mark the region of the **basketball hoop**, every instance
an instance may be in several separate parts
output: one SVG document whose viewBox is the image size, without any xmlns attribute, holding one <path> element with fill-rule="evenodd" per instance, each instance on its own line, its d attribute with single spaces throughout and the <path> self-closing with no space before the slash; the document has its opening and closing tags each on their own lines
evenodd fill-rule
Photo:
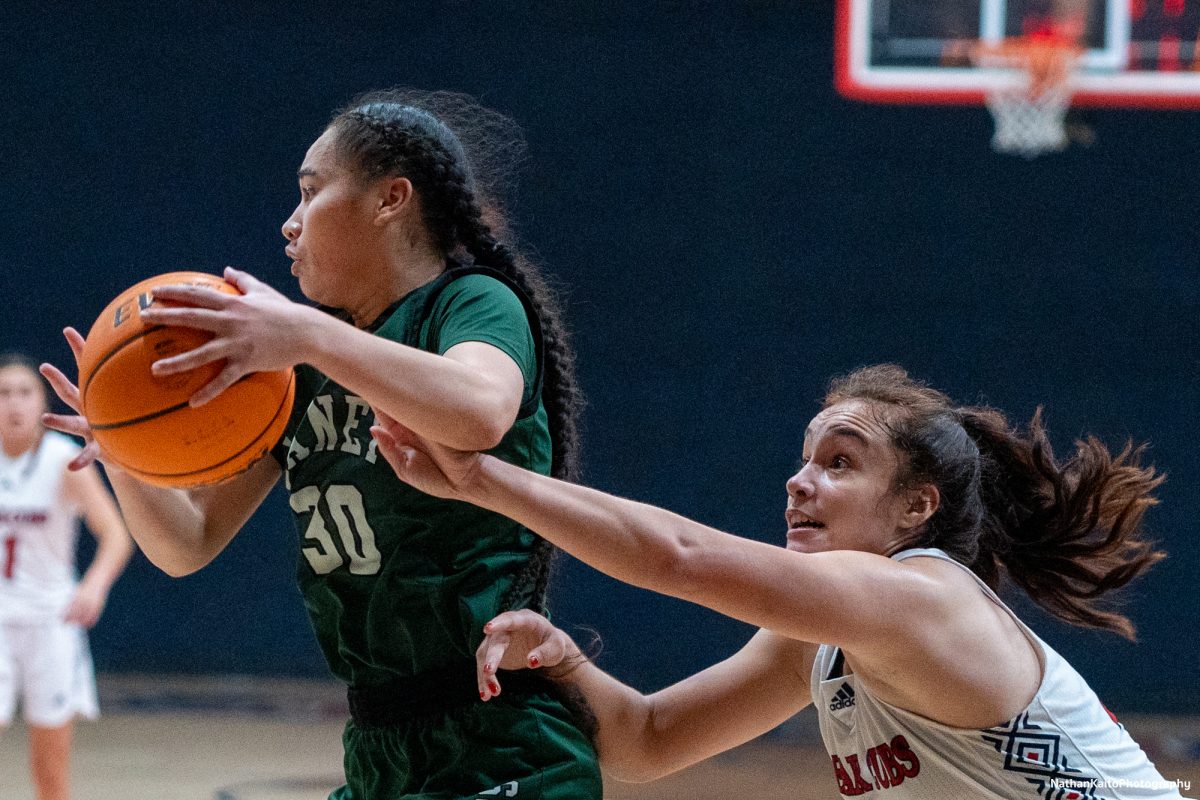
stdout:
<svg viewBox="0 0 1200 800">
<path fill-rule="evenodd" d="M 995 43 L 981 43 L 972 50 L 971 59 L 977 66 L 987 68 L 1004 68 L 1015 71 L 1011 81 L 1007 80 L 988 92 L 986 103 L 996 122 L 992 145 L 995 151 L 1033 158 L 1043 153 L 1061 151 L 1068 146 L 1068 138 L 1064 122 L 1074 89 L 1072 83 L 1076 65 L 1083 52 L 1073 37 L 1040 34 L 1007 38 Z"/>
</svg>

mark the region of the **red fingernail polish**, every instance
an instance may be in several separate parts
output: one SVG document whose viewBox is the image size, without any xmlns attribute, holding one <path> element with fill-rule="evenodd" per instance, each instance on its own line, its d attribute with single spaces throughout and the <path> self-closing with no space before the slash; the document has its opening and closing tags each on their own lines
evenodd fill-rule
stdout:
<svg viewBox="0 0 1200 800">
<path fill-rule="evenodd" d="M 487 695 L 485 692 L 481 691 L 479 692 L 481 700 L 485 700 L 487 699 Z"/>
<path fill-rule="evenodd" d="M 535 655 L 529 657 L 529 662 L 532 667 L 538 667 L 541 663 L 539 658 Z"/>
<path fill-rule="evenodd" d="M 490 691 L 494 694 L 498 694 L 500 690 L 498 685 L 491 683 L 490 682 L 488 687 Z"/>
</svg>

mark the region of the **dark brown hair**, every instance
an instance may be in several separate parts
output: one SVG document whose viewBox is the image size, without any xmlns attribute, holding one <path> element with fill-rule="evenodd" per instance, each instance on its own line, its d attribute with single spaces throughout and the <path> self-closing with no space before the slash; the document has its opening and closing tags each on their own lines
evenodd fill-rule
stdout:
<svg viewBox="0 0 1200 800">
<path fill-rule="evenodd" d="M 36 377 L 42 390 L 45 402 L 45 408 L 50 411 L 53 407 L 53 399 L 50 386 L 40 373 L 39 364 L 31 358 L 23 353 L 12 351 L 0 354 L 0 369 L 17 366 L 27 369 Z"/>
<path fill-rule="evenodd" d="M 1158 501 L 1151 494 L 1165 478 L 1141 463 L 1146 447 L 1129 443 L 1115 456 L 1094 436 L 1075 441 L 1075 453 L 1062 463 L 1055 458 L 1038 409 L 1025 431 L 1012 426 L 1000 411 L 985 406 L 956 406 L 948 396 L 912 378 L 898 365 L 879 365 L 860 369 L 830 382 L 824 406 L 847 400 L 865 400 L 880 407 L 880 419 L 902 457 L 894 488 L 899 490 L 931 482 L 940 492 L 940 505 L 911 546 L 940 548 L 967 566 L 996 591 L 1005 575 L 1051 614 L 1072 624 L 1110 630 L 1133 640 L 1135 629 L 1128 617 L 1102 605 L 1102 596 L 1129 583 L 1165 556 L 1146 536 L 1141 524 L 1144 512 Z"/>
</svg>

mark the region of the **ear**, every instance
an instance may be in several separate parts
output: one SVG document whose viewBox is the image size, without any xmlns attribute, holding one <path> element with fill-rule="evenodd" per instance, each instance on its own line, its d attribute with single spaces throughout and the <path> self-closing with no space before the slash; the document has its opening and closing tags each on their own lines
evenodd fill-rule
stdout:
<svg viewBox="0 0 1200 800">
<path fill-rule="evenodd" d="M 375 224 L 384 225 L 408 212 L 412 208 L 415 196 L 414 187 L 409 179 L 402 177 L 385 178 L 379 182 L 375 199 L 377 204 L 375 210 Z"/>
<path fill-rule="evenodd" d="M 902 510 L 898 527 L 907 530 L 914 530 L 929 520 L 939 508 L 940 502 L 940 493 L 935 485 L 927 483 L 905 492 L 906 503 Z"/>
</svg>

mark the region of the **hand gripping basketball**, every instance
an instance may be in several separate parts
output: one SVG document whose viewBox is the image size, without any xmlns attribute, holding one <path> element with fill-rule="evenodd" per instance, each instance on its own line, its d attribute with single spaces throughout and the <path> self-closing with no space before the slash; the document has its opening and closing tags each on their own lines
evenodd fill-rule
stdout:
<svg viewBox="0 0 1200 800">
<path fill-rule="evenodd" d="M 153 287 L 152 295 L 155 302 L 141 312 L 142 321 L 155 325 L 187 327 L 209 332 L 213 335 L 206 343 L 185 352 L 158 360 L 151 367 L 157 378 L 177 375 L 220 361 L 225 362 L 218 374 L 193 394 L 189 402 L 194 408 L 206 404 L 250 373 L 285 370 L 304 360 L 301 352 L 306 330 L 302 317 L 306 308 L 290 301 L 280 293 L 245 272 L 226 267 L 223 278 L 238 292 L 225 292 L 201 283 L 178 283 Z"/>
<path fill-rule="evenodd" d="M 200 364 L 160 374 L 153 365 L 208 348 L 216 337 L 208 330 L 156 320 L 157 305 L 179 302 L 157 296 L 159 287 L 171 287 L 169 294 L 213 302 L 208 294 L 240 298 L 241 289 L 220 277 L 202 273 L 182 272 L 157 276 L 137 284 L 118 295 L 100 314 L 85 340 L 72 328 L 65 331 L 80 370 L 78 388 L 58 370 L 47 365 L 42 370 L 60 396 L 79 416 L 46 416 L 47 425 L 86 438 L 85 451 L 72 465 L 79 467 L 103 453 L 103 462 L 156 486 L 188 488 L 220 482 L 243 472 L 260 459 L 280 437 L 289 416 L 294 395 L 294 376 L 291 368 L 243 373 L 205 404 L 195 403 L 196 392 L 207 388 L 228 369 L 226 362 L 192 356 Z M 166 310 L 190 312 L 209 309 L 170 308 Z"/>
<path fill-rule="evenodd" d="M 44 414 L 42 420 L 47 427 L 84 439 L 85 447 L 67 466 L 72 470 L 79 470 L 98 460 L 109 466 L 114 466 L 104 458 L 99 445 L 95 440 L 88 422 L 83 413 L 79 389 L 60 369 L 48 363 L 40 365 L 40 372 L 48 381 L 60 400 L 74 411 L 76 415 L 65 415 L 53 413 Z M 78 371 L 85 343 L 83 336 L 71 326 L 64 330 L 64 335 L 73 353 Z"/>
</svg>

